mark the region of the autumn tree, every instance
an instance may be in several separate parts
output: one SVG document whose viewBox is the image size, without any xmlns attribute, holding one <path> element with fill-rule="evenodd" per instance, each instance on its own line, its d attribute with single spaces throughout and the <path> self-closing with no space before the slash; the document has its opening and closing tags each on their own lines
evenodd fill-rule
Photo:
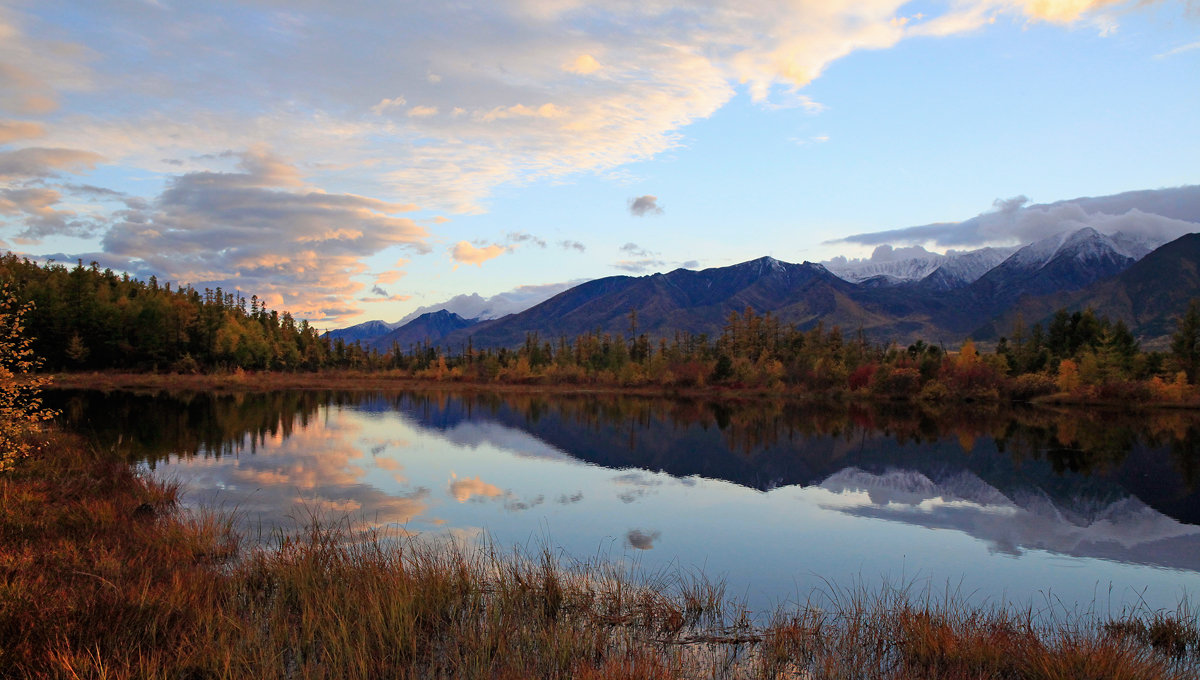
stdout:
<svg viewBox="0 0 1200 680">
<path fill-rule="evenodd" d="M 30 339 L 25 335 L 24 318 L 33 305 L 29 303 L 20 303 L 8 284 L 0 286 L 0 473 L 10 468 L 19 460 L 29 455 L 32 449 L 27 435 L 38 428 L 41 422 L 53 417 L 54 413 L 41 407 L 40 388 L 49 380 L 32 374 L 40 364 L 30 347 Z"/>
</svg>

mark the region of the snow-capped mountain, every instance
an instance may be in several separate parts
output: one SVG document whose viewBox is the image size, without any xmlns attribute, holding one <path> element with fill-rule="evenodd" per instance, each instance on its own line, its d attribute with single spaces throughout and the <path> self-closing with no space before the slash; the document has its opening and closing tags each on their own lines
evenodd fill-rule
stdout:
<svg viewBox="0 0 1200 680">
<path fill-rule="evenodd" d="M 1015 252 L 1016 248 L 987 247 L 977 250 L 953 254 L 932 272 L 920 280 L 920 285 L 929 290 L 951 290 L 967 286 L 1001 263 Z"/>
<path fill-rule="evenodd" d="M 847 260 L 844 256 L 820 263 L 837 277 L 852 283 L 859 283 L 871 279 L 881 282 L 896 283 L 920 280 L 951 259 L 950 256 L 927 251 L 919 246 L 906 248 L 894 249 L 890 246 L 878 246 L 870 258 Z"/>
<path fill-rule="evenodd" d="M 360 342 L 365 342 L 384 335 L 398 327 L 400 323 L 390 323 L 379 320 L 371 320 L 345 328 L 332 330 L 327 333 L 328 337 L 333 340 L 341 339 L 347 343 Z"/>
<path fill-rule="evenodd" d="M 819 485 L 834 495 L 826 506 L 846 513 L 930 527 L 963 531 L 988 544 L 991 550 L 1017 555 L 1026 550 L 1044 550 L 1064 555 L 1099 558 L 1131 563 L 1175 567 L 1185 564 L 1200 546 L 1200 527 L 1184 524 L 1153 509 L 1136 497 L 1076 499 L 1070 506 L 1060 505 L 1037 488 L 1025 488 L 1006 494 L 971 472 L 952 473 L 943 478 L 931 478 L 917 471 L 894 469 L 878 474 L 851 467 L 833 474 Z"/>
<path fill-rule="evenodd" d="M 1123 247 L 1116 244 L 1113 239 L 1088 226 L 1075 231 L 1063 232 L 1023 247 L 972 284 L 970 289 L 976 298 L 1000 309 L 1024 295 L 1040 295 L 1055 292 L 1077 290 L 1099 280 L 1116 275 L 1134 263 L 1138 259 L 1124 253 L 1132 246 L 1127 242 Z"/>
<path fill-rule="evenodd" d="M 945 254 L 929 252 L 919 246 L 897 249 L 882 245 L 867 259 L 848 260 L 844 258 L 835 258 L 822 264 L 839 278 L 854 283 L 870 282 L 874 286 L 927 280 L 926 285 L 935 290 L 947 290 L 968 285 L 997 265 L 1014 252 L 1016 248 L 988 247 L 970 251 L 949 251 Z"/>
</svg>

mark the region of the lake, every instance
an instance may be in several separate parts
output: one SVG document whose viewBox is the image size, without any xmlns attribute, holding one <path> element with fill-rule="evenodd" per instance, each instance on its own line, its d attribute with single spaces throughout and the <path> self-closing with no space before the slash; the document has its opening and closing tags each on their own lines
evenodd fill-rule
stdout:
<svg viewBox="0 0 1200 680">
<path fill-rule="evenodd" d="M 566 560 L 603 560 L 628 564 L 651 579 L 698 573 L 726 583 L 726 594 L 760 614 L 835 587 L 888 584 L 940 595 L 953 590 L 976 604 L 1007 603 L 1043 610 L 1115 614 L 1125 607 L 1170 608 L 1200 591 L 1200 414 L 1180 411 L 1136 415 L 1093 411 L 956 407 L 928 413 L 909 406 L 815 406 L 766 400 L 736 403 L 601 396 L 295 391 L 235 394 L 151 394 L 49 391 L 47 403 L 63 410 L 62 421 L 102 446 L 117 446 L 154 475 L 183 483 L 185 506 L 232 510 L 243 534 L 266 541 L 317 516 L 360 530 L 381 528 L 395 535 L 491 542 L 500 548 L 549 549 Z"/>
</svg>

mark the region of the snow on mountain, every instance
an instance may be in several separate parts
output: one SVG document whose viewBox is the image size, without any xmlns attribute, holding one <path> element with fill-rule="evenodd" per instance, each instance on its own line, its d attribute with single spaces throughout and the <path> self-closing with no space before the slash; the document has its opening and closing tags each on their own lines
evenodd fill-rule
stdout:
<svg viewBox="0 0 1200 680">
<path fill-rule="evenodd" d="M 1130 250 L 1139 251 L 1139 244 L 1131 239 L 1124 240 L 1125 247 L 1118 246 L 1111 237 L 1102 234 L 1089 226 L 1073 231 L 1064 231 L 1021 248 L 1003 263 L 1006 268 L 1028 272 L 1036 272 L 1055 260 L 1067 257 L 1083 263 L 1107 261 L 1115 255 L 1138 259 L 1125 251 Z"/>
<path fill-rule="evenodd" d="M 851 283 L 857 283 L 883 276 L 888 280 L 897 282 L 914 281 L 923 278 L 950 259 L 947 255 L 930 252 L 919 246 L 895 249 L 890 246 L 885 245 L 877 247 L 870 258 L 849 260 L 843 256 L 821 263 L 824 267 L 836 276 Z"/>
<path fill-rule="evenodd" d="M 454 313 L 466 319 L 489 320 L 521 312 L 538 304 L 563 291 L 582 283 L 580 279 L 561 283 L 538 285 L 526 285 L 485 298 L 477 293 L 457 295 L 446 301 L 421 307 L 396 322 L 395 326 L 400 326 L 428 313 L 444 310 Z"/>
<path fill-rule="evenodd" d="M 1009 257 L 1016 251 L 1016 247 L 987 247 L 972 251 L 951 254 L 948 259 L 928 275 L 921 279 L 922 285 L 938 290 L 949 290 L 966 286 L 975 281 Z"/>
<path fill-rule="evenodd" d="M 825 479 L 819 487 L 831 494 L 825 507 L 849 514 L 930 527 L 962 531 L 988 544 L 992 550 L 1016 555 L 1026 550 L 1045 550 L 1059 554 L 1174 567 L 1186 564 L 1200 547 L 1200 527 L 1184 524 L 1151 508 L 1135 497 L 1077 499 L 1067 507 L 1059 505 L 1038 488 L 1024 488 L 1007 495 L 970 472 L 961 472 L 938 480 L 912 470 L 892 469 L 878 474 L 855 468 L 846 468 Z"/>
<path fill-rule="evenodd" d="M 822 263 L 829 271 L 844 280 L 854 283 L 861 283 L 871 280 L 876 285 L 886 282 L 892 284 L 924 280 L 932 276 L 930 283 L 937 289 L 947 289 L 961 287 L 969 284 L 997 265 L 1014 252 L 1016 248 L 988 247 L 970 251 L 949 251 L 945 254 L 930 252 L 918 246 L 895 249 L 889 246 L 878 246 L 870 258 L 849 260 L 841 256 Z"/>
</svg>

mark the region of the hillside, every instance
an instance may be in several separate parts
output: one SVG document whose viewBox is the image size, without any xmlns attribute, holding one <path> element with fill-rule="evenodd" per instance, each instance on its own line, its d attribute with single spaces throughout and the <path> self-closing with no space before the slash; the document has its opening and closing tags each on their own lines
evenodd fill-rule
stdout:
<svg viewBox="0 0 1200 680">
<path fill-rule="evenodd" d="M 437 345 L 448 335 L 455 331 L 477 325 L 477 321 L 473 319 L 465 319 L 457 314 L 444 310 L 424 314 L 398 327 L 383 335 L 364 343 L 381 351 L 386 351 L 397 345 L 402 351 L 407 351 L 412 347 L 426 343 Z"/>
<path fill-rule="evenodd" d="M 1071 312 L 1089 308 L 1114 320 L 1123 320 L 1140 340 L 1154 346 L 1165 347 L 1165 338 L 1174 331 L 1176 318 L 1185 312 L 1190 301 L 1200 297 L 1200 234 L 1188 234 L 1155 250 L 1117 275 L 1077 291 L 1061 292 L 1022 300 L 979 331 L 978 336 L 986 338 L 999 336 L 1011 327 L 1018 313 L 1029 326 L 1036 322 L 1045 323 L 1056 310 L 1064 308 Z"/>
</svg>

